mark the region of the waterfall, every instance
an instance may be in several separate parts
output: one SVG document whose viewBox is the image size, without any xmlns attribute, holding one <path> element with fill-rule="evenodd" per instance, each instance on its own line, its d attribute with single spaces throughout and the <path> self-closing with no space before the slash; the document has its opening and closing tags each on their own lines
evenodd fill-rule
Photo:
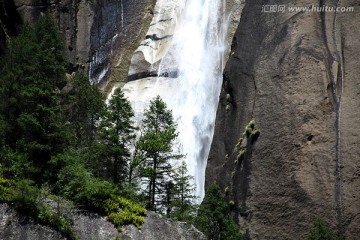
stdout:
<svg viewBox="0 0 360 240">
<path fill-rule="evenodd" d="M 137 122 L 141 122 L 143 110 L 148 106 L 149 100 L 159 94 L 171 110 L 178 125 L 179 137 L 176 147 L 179 152 L 186 155 L 184 159 L 187 163 L 190 175 L 194 176 L 194 181 L 196 188 L 196 194 L 201 202 L 204 195 L 204 185 L 206 164 L 213 136 L 216 113 L 222 82 L 223 56 L 225 48 L 224 40 L 225 36 L 224 11 L 225 0 L 184 0 L 180 1 L 158 0 L 152 27 L 156 27 L 156 23 L 169 21 L 168 25 L 173 27 L 173 35 L 157 36 L 158 40 L 167 37 L 167 42 L 154 43 L 150 50 L 143 50 L 151 43 L 142 44 L 143 56 L 149 55 L 144 51 L 152 51 L 151 56 L 157 55 L 153 52 L 160 48 L 163 53 L 158 63 L 157 77 L 151 77 L 140 79 L 126 83 L 123 90 L 131 102 L 134 108 Z M 165 27 L 161 25 L 157 29 Z M 151 65 L 157 64 L 153 61 Z M 170 6 L 174 7 L 169 11 Z M 165 48 L 164 44 L 169 44 Z M 161 30 L 158 34 L 165 31 Z"/>
</svg>

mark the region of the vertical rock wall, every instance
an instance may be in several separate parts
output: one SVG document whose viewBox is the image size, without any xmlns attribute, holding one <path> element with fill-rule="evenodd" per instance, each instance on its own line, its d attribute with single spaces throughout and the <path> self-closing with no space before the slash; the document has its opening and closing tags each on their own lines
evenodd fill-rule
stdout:
<svg viewBox="0 0 360 240">
<path fill-rule="evenodd" d="M 360 234 L 359 202 L 360 188 L 359 170 L 360 166 L 359 142 L 360 94 L 358 58 L 360 51 L 359 28 L 355 27 L 359 21 L 360 1 L 279 1 L 275 3 L 290 6 L 316 6 L 320 5 L 354 7 L 354 12 L 344 13 L 291 12 L 263 13 L 261 8 L 272 3 L 258 0 L 247 1 L 234 39 L 231 55 L 224 72 L 223 88 L 217 114 L 215 133 L 207 166 L 206 179 L 207 184 L 216 181 L 227 193 L 228 198 L 235 201 L 233 212 L 245 234 L 245 239 L 305 239 L 311 225 L 316 218 L 321 218 L 330 223 L 334 230 L 349 239 L 356 239 Z M 256 119 L 255 127 L 261 130 L 259 138 L 254 142 L 241 141 L 241 148 L 246 150 L 245 154 L 239 158 L 239 150 L 236 146 L 243 134 L 245 127 L 251 119 Z"/>
<path fill-rule="evenodd" d="M 70 63 L 68 71 L 71 72 L 79 68 L 89 70 L 90 80 L 105 90 L 109 90 L 117 82 L 126 81 L 131 57 L 134 51 L 144 37 L 152 17 L 155 0 L 135 0 L 131 1 L 121 0 L 111 0 L 107 1 L 103 0 L 66 0 L 62 1 L 56 0 L 47 1 L 43 0 L 0 0 L 0 51 L 4 51 L 6 38 L 16 35 L 25 21 L 33 23 L 43 14 L 49 13 L 53 16 L 62 36 L 65 41 L 65 52 Z"/>
</svg>

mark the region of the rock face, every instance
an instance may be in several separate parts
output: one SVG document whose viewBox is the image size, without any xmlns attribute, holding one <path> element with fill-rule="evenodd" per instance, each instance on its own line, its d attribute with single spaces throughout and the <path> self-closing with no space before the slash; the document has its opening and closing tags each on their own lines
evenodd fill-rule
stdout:
<svg viewBox="0 0 360 240">
<path fill-rule="evenodd" d="M 82 213 L 73 210 L 65 214 L 74 223 L 73 228 L 80 240 L 113 240 L 117 239 L 130 240 L 156 240 L 160 239 L 167 240 L 200 240 L 205 239 L 204 235 L 191 225 L 189 224 L 161 218 L 159 215 L 149 212 L 142 227 L 142 230 L 138 230 L 134 225 L 123 226 L 123 230 L 120 235 L 117 230 L 111 223 L 107 221 L 105 217 L 101 217 L 96 214 Z M 29 218 L 19 215 L 6 204 L 0 204 L 0 240 L 61 240 L 66 239 L 57 232 L 49 227 L 40 225 L 35 223 Z"/>
<path fill-rule="evenodd" d="M 138 0 L 134 1 L 114 0 L 110 1 L 98 0 L 93 4 L 94 14 L 93 22 L 90 34 L 90 57 L 91 61 L 89 70 L 90 80 L 95 83 L 100 83 L 101 88 L 108 90 L 117 82 L 126 82 L 131 58 L 134 51 L 138 46 L 145 35 L 146 31 L 153 16 L 153 8 L 155 4 L 155 0 Z"/>
<path fill-rule="evenodd" d="M 47 226 L 37 224 L 27 217 L 22 216 L 18 214 L 7 205 L 5 204 L 0 204 L 0 239 L 3 240 L 55 240 L 61 240 L 65 239 L 61 234 L 52 229 Z M 105 240 L 116 239 L 117 233 L 117 229 L 103 217 L 101 217 L 95 214 L 86 214 L 73 211 L 66 214 L 74 224 L 73 228 L 79 239 L 90 240 Z"/>
<path fill-rule="evenodd" d="M 275 3 L 290 6 L 331 6 L 354 7 L 354 11 L 341 13 L 327 12 L 280 12 L 274 13 L 262 12 L 262 7 L 270 2 L 257 0 L 246 2 L 233 42 L 231 55 L 224 72 L 223 88 L 217 114 L 215 133 L 208 162 L 206 174 L 206 184 L 216 181 L 224 190 L 228 186 L 228 198 L 235 201 L 234 214 L 245 233 L 245 239 L 304 239 L 315 218 L 321 218 L 330 223 L 332 228 L 347 239 L 357 239 L 360 234 L 360 202 L 356 200 L 360 198 L 360 150 L 359 146 L 360 94 L 358 58 L 360 51 L 360 29 L 355 25 L 360 21 L 359 2 L 354 0 L 336 1 L 282 1 Z M 242 137 L 246 125 L 253 118 L 256 122 L 255 127 L 262 131 L 256 142 L 241 143 L 247 152 L 236 161 L 239 155 L 236 145 Z"/>
<path fill-rule="evenodd" d="M 91 81 L 98 84 L 103 89 L 110 88 L 115 82 L 126 81 L 131 57 L 134 51 L 144 37 L 147 29 L 152 17 L 155 0 L 138 0 L 134 1 L 114 0 L 109 1 L 99 0 L 90 1 L 86 0 L 67 0 L 63 1 L 57 0 L 46 1 L 42 0 L 0 0 L 0 52 L 4 50 L 6 38 L 16 35 L 19 31 L 23 23 L 27 21 L 33 23 L 44 13 L 48 13 L 53 16 L 65 41 L 65 52 L 70 63 L 69 72 L 81 68 L 88 69 Z"/>
<path fill-rule="evenodd" d="M 176 222 L 172 220 L 162 218 L 158 215 L 150 212 L 147 216 L 140 232 L 135 226 L 131 225 L 124 227 L 122 233 L 122 239 L 125 240 L 180 240 L 205 240 L 205 236 L 200 232 L 193 226 L 189 224 L 181 222 Z"/>
</svg>

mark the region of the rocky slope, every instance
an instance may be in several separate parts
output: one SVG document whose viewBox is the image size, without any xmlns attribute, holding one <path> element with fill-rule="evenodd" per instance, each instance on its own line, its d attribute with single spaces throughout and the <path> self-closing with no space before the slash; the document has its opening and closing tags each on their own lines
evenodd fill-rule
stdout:
<svg viewBox="0 0 360 240">
<path fill-rule="evenodd" d="M 156 214 L 149 212 L 143 225 L 142 230 L 139 230 L 133 225 L 124 226 L 120 235 L 117 230 L 111 223 L 107 221 L 105 217 L 101 217 L 95 214 L 83 213 L 73 210 L 66 213 L 66 215 L 73 223 L 73 229 L 80 240 L 113 240 L 117 239 L 130 240 L 156 240 L 160 239 L 167 240 L 200 240 L 205 239 L 203 234 L 196 229 L 191 225 L 186 223 L 176 222 L 168 219 L 164 219 Z M 35 223 L 29 218 L 19 215 L 5 204 L 0 204 L 0 240 L 61 240 L 65 239 L 56 231 L 46 226 Z"/>
<path fill-rule="evenodd" d="M 356 26 L 360 19 L 360 2 L 355 0 L 333 1 L 279 1 L 275 3 L 290 6 L 316 6 L 320 5 L 349 7 L 354 6 L 354 12 L 341 13 L 293 12 L 288 11 L 273 13 L 262 12 L 262 6 L 271 4 L 267 1 L 254 0 L 246 2 L 236 34 L 233 41 L 231 56 L 224 71 L 223 89 L 217 114 L 215 133 L 207 166 L 206 179 L 207 184 L 217 181 L 223 189 L 227 188 L 228 198 L 235 200 L 234 214 L 245 233 L 245 239 L 304 239 L 313 221 L 317 218 L 321 218 L 330 223 L 333 229 L 348 239 L 357 239 L 360 234 L 360 204 L 357 200 L 360 196 L 359 154 L 360 88 L 358 77 L 360 73 L 358 56 L 360 52 L 360 29 Z M 261 130 L 258 140 L 251 142 L 242 141 L 240 149 L 247 151 L 244 155 L 239 156 L 239 150 L 236 146 L 244 131 L 246 126 L 252 118 L 256 121 L 255 127 Z"/>
</svg>

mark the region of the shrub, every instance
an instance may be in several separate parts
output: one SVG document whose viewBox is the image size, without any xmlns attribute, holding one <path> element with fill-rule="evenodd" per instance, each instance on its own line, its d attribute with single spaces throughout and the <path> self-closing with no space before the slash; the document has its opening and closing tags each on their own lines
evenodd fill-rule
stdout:
<svg viewBox="0 0 360 240">
<path fill-rule="evenodd" d="M 257 130 L 252 131 L 250 135 L 250 137 L 252 141 L 253 142 L 257 140 L 260 134 L 260 130 L 259 129 L 255 129 Z"/>
<path fill-rule="evenodd" d="M 237 157 L 237 161 L 240 161 L 246 152 L 246 150 L 245 149 L 241 149 L 238 154 Z"/>
<path fill-rule="evenodd" d="M 327 223 L 320 219 L 317 219 L 314 223 L 312 228 L 309 232 L 308 237 L 307 235 L 307 240 L 338 240 L 338 239 L 331 229 L 329 227 Z"/>
<path fill-rule="evenodd" d="M 226 111 L 228 112 L 230 109 L 230 105 L 228 104 L 226 104 Z"/>
<path fill-rule="evenodd" d="M 141 227 L 144 221 L 144 217 L 142 216 L 137 215 L 131 212 L 127 209 L 124 209 L 124 210 L 119 213 L 120 212 L 113 212 L 108 215 L 108 219 L 109 218 L 111 222 L 113 222 L 116 227 L 120 227 L 120 226 L 129 224 L 133 224 L 139 229 L 141 229 Z"/>
<path fill-rule="evenodd" d="M 227 186 L 224 191 L 224 192 L 226 195 L 229 194 L 230 188 Z"/>
<path fill-rule="evenodd" d="M 10 180 L 3 177 L 2 172 L 2 168 L 0 163 L 0 202 L 7 202 L 11 201 L 12 196 L 10 187 L 11 187 L 13 183 L 14 182 Z"/>
<path fill-rule="evenodd" d="M 219 187 L 215 184 L 211 184 L 206 190 L 205 196 L 203 201 L 200 206 L 195 222 L 195 226 L 206 235 L 207 239 L 216 239 L 237 240 L 241 240 L 241 233 L 239 228 L 233 220 L 230 213 L 229 205 L 225 202 L 224 197 L 221 192 Z"/>
<path fill-rule="evenodd" d="M 120 226 L 130 224 L 134 224 L 140 230 L 144 221 L 144 217 L 146 214 L 146 209 L 139 204 L 133 202 L 127 199 L 120 197 L 114 197 L 116 198 L 106 200 L 104 204 L 106 212 L 110 221 L 114 223 L 115 226 L 119 228 Z M 122 209 L 122 211 L 119 210 Z"/>
</svg>

